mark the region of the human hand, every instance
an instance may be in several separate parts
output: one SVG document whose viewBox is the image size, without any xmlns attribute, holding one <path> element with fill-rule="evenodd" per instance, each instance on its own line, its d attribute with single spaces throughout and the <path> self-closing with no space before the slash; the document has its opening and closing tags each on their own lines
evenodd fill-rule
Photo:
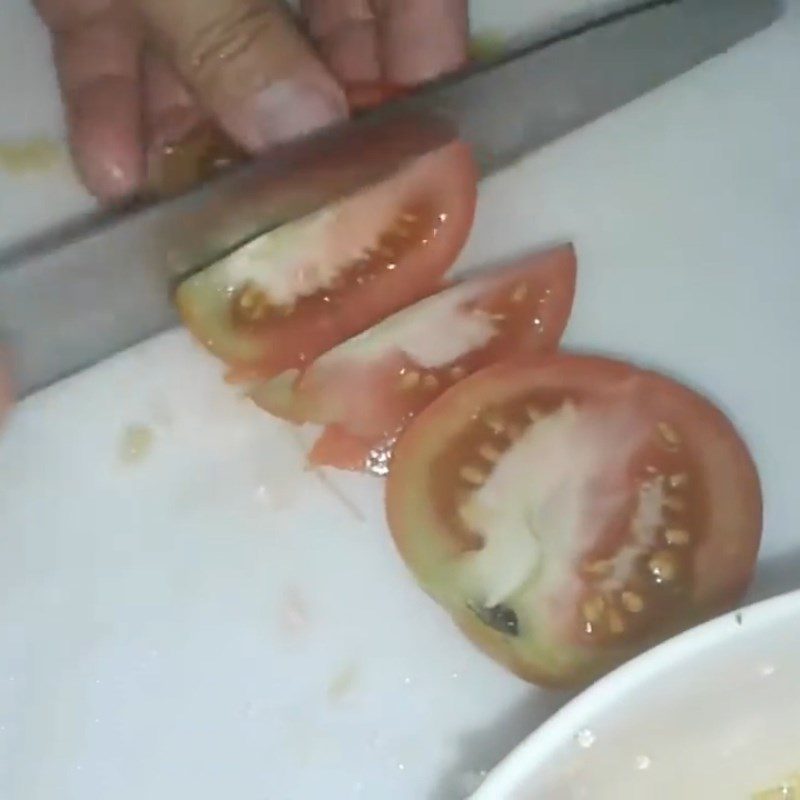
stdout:
<svg viewBox="0 0 800 800">
<path fill-rule="evenodd" d="M 122 199 L 145 184 L 149 156 L 180 138 L 204 119 L 213 117 L 242 148 L 253 153 L 333 122 L 347 114 L 347 103 L 341 85 L 380 83 L 415 85 L 461 66 L 467 58 L 467 0 L 301 0 L 309 41 L 279 0 L 33 0 L 52 34 L 54 55 L 66 111 L 72 151 L 81 177 L 89 189 L 102 200 Z"/>
</svg>

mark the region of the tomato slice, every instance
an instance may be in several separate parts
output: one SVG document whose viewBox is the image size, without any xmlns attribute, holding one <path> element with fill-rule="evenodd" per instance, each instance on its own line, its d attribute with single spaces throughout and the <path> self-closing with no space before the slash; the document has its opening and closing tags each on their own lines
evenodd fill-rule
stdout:
<svg viewBox="0 0 800 800">
<path fill-rule="evenodd" d="M 180 285 L 176 301 L 187 326 L 202 343 L 232 366 L 268 377 L 303 365 L 387 316 L 434 291 L 462 248 L 471 227 L 475 209 L 477 177 L 468 147 L 457 142 L 416 161 L 397 177 L 259 238 Z"/>
<path fill-rule="evenodd" d="M 387 519 L 401 554 L 423 588 L 439 602 L 477 645 L 523 678 L 544 685 L 572 686 L 593 678 L 659 640 L 730 607 L 741 597 L 752 575 L 761 536 L 762 506 L 758 475 L 747 448 L 724 415 L 698 394 L 660 375 L 601 358 L 555 355 L 511 360 L 481 372 L 454 387 L 420 415 L 399 442 L 387 483 Z"/>
<path fill-rule="evenodd" d="M 274 414 L 297 423 L 311 422 L 328 426 L 310 454 L 311 463 L 386 474 L 394 442 L 411 419 L 457 381 L 517 351 L 544 352 L 555 350 L 567 324 L 575 293 L 576 259 L 573 247 L 568 245 L 520 260 L 507 268 L 462 282 L 401 311 L 320 357 L 305 372 L 292 371 L 256 388 L 251 395 L 259 405 Z"/>
</svg>

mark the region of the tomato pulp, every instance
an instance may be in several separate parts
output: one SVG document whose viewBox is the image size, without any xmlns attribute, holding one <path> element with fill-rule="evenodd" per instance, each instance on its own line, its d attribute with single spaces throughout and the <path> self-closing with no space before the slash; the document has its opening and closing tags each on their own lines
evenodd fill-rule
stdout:
<svg viewBox="0 0 800 800">
<path fill-rule="evenodd" d="M 660 375 L 601 358 L 555 355 L 537 359 L 519 358 L 482 371 L 451 389 L 419 416 L 398 444 L 387 487 L 387 513 L 392 534 L 401 554 L 423 588 L 447 609 L 472 641 L 523 678 L 546 685 L 571 686 L 590 680 L 655 642 L 730 607 L 741 597 L 751 577 L 760 541 L 762 512 L 759 478 L 746 446 L 725 416 L 700 395 Z"/>
</svg>

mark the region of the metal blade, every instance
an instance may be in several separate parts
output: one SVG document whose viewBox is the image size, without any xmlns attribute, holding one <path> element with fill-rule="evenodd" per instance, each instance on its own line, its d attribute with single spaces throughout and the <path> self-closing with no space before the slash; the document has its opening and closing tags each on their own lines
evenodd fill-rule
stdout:
<svg viewBox="0 0 800 800">
<path fill-rule="evenodd" d="M 499 62 L 437 85 L 367 116 L 280 149 L 180 197 L 99 220 L 93 219 L 55 232 L 0 256 L 0 326 L 16 357 L 17 385 L 22 394 L 32 391 L 151 336 L 175 322 L 170 290 L 177 280 L 265 231 L 311 212 L 340 197 L 394 172 L 411 158 L 422 155 L 458 137 L 471 144 L 483 173 L 491 172 L 637 98 L 771 24 L 781 13 L 780 0 L 662 0 L 645 4 L 516 51 Z"/>
<path fill-rule="evenodd" d="M 461 138 L 470 143 L 484 172 L 493 171 L 621 107 L 726 50 L 742 40 L 766 28 L 782 14 L 781 0 L 669 0 L 649 3 L 648 8 L 622 12 L 600 23 L 588 23 L 582 33 L 555 36 L 550 42 L 531 49 L 527 55 L 512 57 L 506 64 L 451 87 L 439 97 L 439 116 L 456 124 Z"/>
</svg>

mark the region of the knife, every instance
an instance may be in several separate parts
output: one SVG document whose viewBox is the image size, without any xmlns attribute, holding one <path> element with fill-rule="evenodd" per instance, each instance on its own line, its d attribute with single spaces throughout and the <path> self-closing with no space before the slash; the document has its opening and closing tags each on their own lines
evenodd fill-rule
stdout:
<svg viewBox="0 0 800 800">
<path fill-rule="evenodd" d="M 26 395 L 168 328 L 177 321 L 171 295 L 177 281 L 263 233 L 389 175 L 410 161 L 459 137 L 471 145 L 483 176 L 509 164 L 518 158 L 622 106 L 767 27 L 782 14 L 781 0 L 651 0 L 518 47 L 498 60 L 436 84 L 370 114 L 277 149 L 175 198 L 131 207 L 111 215 L 94 216 L 55 230 L 0 254 L 0 335 L 14 354 L 17 391 Z"/>
</svg>

